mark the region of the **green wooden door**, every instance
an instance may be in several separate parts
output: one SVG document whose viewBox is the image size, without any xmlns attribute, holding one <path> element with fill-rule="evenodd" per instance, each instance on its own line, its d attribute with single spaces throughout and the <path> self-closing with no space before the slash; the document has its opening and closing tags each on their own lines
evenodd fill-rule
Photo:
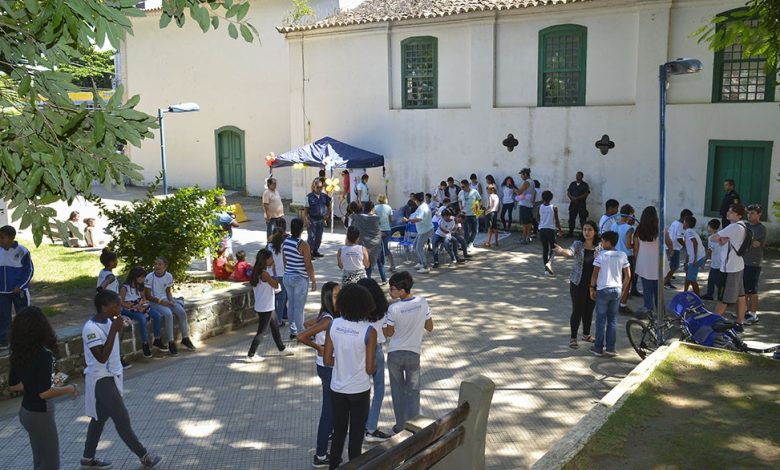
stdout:
<svg viewBox="0 0 780 470">
<path fill-rule="evenodd" d="M 244 190 L 246 185 L 245 182 L 245 170 L 244 145 L 243 132 L 236 128 L 222 128 L 216 131 L 216 142 L 218 177 L 218 185 L 226 189 L 235 190 Z"/>
<path fill-rule="evenodd" d="M 758 141 L 710 141 L 708 169 L 708 178 L 705 213 L 709 215 L 717 215 L 724 195 L 723 181 L 727 179 L 733 179 L 741 201 L 745 205 L 757 203 L 766 209 L 768 201 L 772 147 L 772 142 Z"/>
</svg>

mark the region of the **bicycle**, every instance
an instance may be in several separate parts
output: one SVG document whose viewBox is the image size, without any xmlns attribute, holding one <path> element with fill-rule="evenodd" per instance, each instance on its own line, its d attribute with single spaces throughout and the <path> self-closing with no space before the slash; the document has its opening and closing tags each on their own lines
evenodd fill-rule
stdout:
<svg viewBox="0 0 780 470">
<path fill-rule="evenodd" d="M 685 328 L 681 328 L 679 318 L 673 317 L 666 317 L 660 323 L 654 315 L 650 315 L 647 322 L 640 319 L 629 319 L 626 323 L 626 332 L 630 343 L 641 359 L 645 359 L 648 355 L 675 337 L 685 340 Z M 679 333 L 675 335 L 675 329 L 679 329 Z"/>
</svg>

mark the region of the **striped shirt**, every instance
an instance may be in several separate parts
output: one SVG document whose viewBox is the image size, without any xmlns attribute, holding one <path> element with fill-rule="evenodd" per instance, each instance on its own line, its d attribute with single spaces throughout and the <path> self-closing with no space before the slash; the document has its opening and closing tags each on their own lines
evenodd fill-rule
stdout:
<svg viewBox="0 0 780 470">
<path fill-rule="evenodd" d="M 308 276 L 305 265 L 303 256 L 299 252 L 300 239 L 289 236 L 284 242 L 282 248 L 285 259 L 285 265 L 284 276 L 297 275 Z"/>
</svg>

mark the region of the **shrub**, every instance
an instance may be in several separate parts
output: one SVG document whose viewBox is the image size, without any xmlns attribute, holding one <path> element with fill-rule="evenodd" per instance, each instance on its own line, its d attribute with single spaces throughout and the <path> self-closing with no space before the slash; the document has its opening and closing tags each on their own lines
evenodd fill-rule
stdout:
<svg viewBox="0 0 780 470">
<path fill-rule="evenodd" d="M 168 260 L 168 271 L 177 279 L 182 279 L 192 260 L 205 254 L 206 249 L 216 249 L 223 235 L 223 231 L 215 222 L 219 211 L 215 201 L 215 196 L 223 194 L 223 189 L 203 190 L 196 186 L 183 188 L 166 197 L 156 198 L 153 193 L 154 187 L 150 189 L 145 198 L 133 201 L 130 206 L 120 206 L 113 209 L 102 208 L 109 221 L 108 227 L 113 238 L 109 245 L 128 266 L 140 265 L 150 271 L 157 256 L 165 256 Z"/>
</svg>

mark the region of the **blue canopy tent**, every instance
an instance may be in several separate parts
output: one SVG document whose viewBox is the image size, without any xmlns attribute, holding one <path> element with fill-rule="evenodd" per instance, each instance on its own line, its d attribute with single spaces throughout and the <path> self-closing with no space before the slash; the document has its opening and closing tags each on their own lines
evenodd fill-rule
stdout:
<svg viewBox="0 0 780 470">
<path fill-rule="evenodd" d="M 273 168 L 291 166 L 298 164 L 329 169 L 332 179 L 334 169 L 362 169 L 378 167 L 382 167 L 382 175 L 385 182 L 385 194 L 387 194 L 386 173 L 383 156 L 342 142 L 331 137 L 324 137 L 314 142 L 278 155 L 270 169 L 273 174 Z M 333 218 L 333 211 L 331 207 L 331 218 Z M 333 224 L 331 220 L 331 232 L 333 229 Z"/>
</svg>

